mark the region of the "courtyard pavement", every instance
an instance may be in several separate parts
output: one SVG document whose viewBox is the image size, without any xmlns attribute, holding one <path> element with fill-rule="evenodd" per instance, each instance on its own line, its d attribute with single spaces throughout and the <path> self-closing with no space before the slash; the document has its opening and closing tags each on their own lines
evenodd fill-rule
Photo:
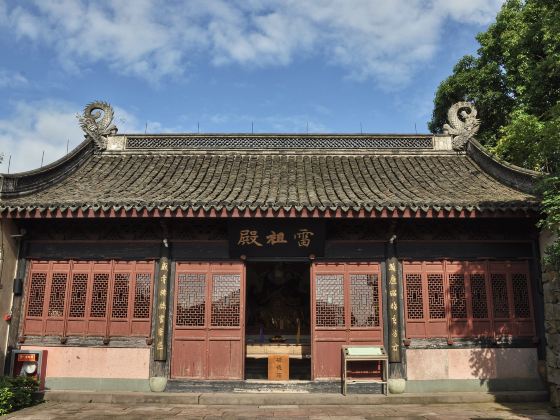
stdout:
<svg viewBox="0 0 560 420">
<path fill-rule="evenodd" d="M 272 418 L 276 419 L 289 418 L 316 419 L 369 419 L 373 418 L 410 419 L 450 419 L 455 420 L 474 419 L 558 419 L 548 412 L 548 403 L 485 403 L 420 405 L 416 404 L 396 405 L 339 405 L 317 406 L 313 405 L 265 406 L 234 405 L 218 406 L 163 404 L 138 404 L 130 405 L 118 404 L 47 402 L 11 414 L 6 417 L 16 419 L 107 419 L 111 418 L 126 419 L 216 419 L 241 418 Z"/>
</svg>

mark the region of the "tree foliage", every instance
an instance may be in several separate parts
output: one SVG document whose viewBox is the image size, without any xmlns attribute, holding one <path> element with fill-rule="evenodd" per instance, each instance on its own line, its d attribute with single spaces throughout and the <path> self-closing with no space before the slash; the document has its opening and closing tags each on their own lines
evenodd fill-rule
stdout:
<svg viewBox="0 0 560 420">
<path fill-rule="evenodd" d="M 441 132 L 449 107 L 454 103 L 461 100 L 468 100 L 476 103 L 479 113 L 483 117 L 478 139 L 487 147 L 494 147 L 502 135 L 500 130 L 520 115 L 512 112 L 522 110 L 527 114 L 543 119 L 560 100 L 560 3 L 556 0 L 508 0 L 503 6 L 494 23 L 484 32 L 476 36 L 480 46 L 476 56 L 465 55 L 454 67 L 452 75 L 442 82 L 436 92 L 432 119 L 429 123 L 429 128 L 435 132 Z"/>
<path fill-rule="evenodd" d="M 539 225 L 560 233 L 560 0 L 506 0 L 494 22 L 486 31 L 477 35 L 479 46 L 476 56 L 468 55 L 459 60 L 450 76 L 441 83 L 435 94 L 433 115 L 428 127 L 434 132 L 441 132 L 450 106 L 457 101 L 467 100 L 475 103 L 482 121 L 477 139 L 493 153 L 514 164 L 547 173 L 540 188 L 542 199 L 544 218 Z M 560 241 L 548 249 L 548 260 L 557 262 L 556 268 L 560 270 Z"/>
<path fill-rule="evenodd" d="M 33 404 L 33 393 L 38 390 L 38 386 L 37 382 L 34 378 L 26 377 L 10 377 L 2 376 L 0 379 L 0 417 L 14 411 L 29 406 Z"/>
</svg>

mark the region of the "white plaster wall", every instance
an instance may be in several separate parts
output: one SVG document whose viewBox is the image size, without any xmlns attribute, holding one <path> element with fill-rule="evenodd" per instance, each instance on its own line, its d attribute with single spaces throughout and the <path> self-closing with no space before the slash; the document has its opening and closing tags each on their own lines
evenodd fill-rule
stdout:
<svg viewBox="0 0 560 420">
<path fill-rule="evenodd" d="M 17 266 L 18 242 L 12 235 L 19 234 L 15 225 L 11 220 L 5 219 L 0 221 L 0 366 L 4 366 L 7 349 L 9 332 L 12 323 L 3 320 L 3 315 L 11 312 L 13 300 L 13 281 L 15 277 Z M 12 322 L 15 322 L 17 317 L 13 317 Z"/>
<path fill-rule="evenodd" d="M 135 348 L 99 348 L 77 347 L 52 347 L 22 346 L 22 350 L 47 350 L 47 362 L 46 377 L 102 378 L 107 379 L 115 378 L 126 379 L 149 379 L 150 348 L 139 349 Z"/>
<path fill-rule="evenodd" d="M 538 359 L 536 348 L 503 349 L 491 348 L 484 348 L 480 349 L 406 349 L 407 365 L 407 376 L 409 380 L 461 379 L 482 379 L 509 378 L 528 379 L 539 378 L 537 363 Z"/>
</svg>

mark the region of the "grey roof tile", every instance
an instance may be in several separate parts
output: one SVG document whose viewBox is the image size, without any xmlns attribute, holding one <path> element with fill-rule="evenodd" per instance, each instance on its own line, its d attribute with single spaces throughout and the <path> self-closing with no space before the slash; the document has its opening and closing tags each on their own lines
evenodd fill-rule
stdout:
<svg viewBox="0 0 560 420">
<path fill-rule="evenodd" d="M 355 209 L 410 208 L 414 209 L 445 208 L 471 209 L 536 208 L 538 201 L 536 197 L 507 186 L 487 174 L 467 155 L 361 155 L 357 154 L 341 155 L 272 154 L 230 153 L 216 154 L 184 153 L 180 154 L 152 154 L 92 155 L 84 164 L 64 178 L 39 191 L 0 200 L 0 208 L 65 208 L 76 209 L 121 207 L 130 209 L 179 207 L 183 209 L 189 208 L 264 209 L 296 208 L 319 209 Z"/>
</svg>

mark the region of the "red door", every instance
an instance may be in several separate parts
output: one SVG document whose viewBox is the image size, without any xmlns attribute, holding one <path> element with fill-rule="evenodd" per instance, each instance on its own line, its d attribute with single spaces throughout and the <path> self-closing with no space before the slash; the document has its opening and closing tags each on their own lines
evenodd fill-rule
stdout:
<svg viewBox="0 0 560 420">
<path fill-rule="evenodd" d="M 215 379 L 243 379 L 244 359 L 244 343 L 245 271 L 243 263 L 177 263 L 175 279 L 173 323 L 173 335 L 171 365 L 171 377 L 176 378 Z"/>
<path fill-rule="evenodd" d="M 383 335 L 381 299 L 382 293 L 380 268 L 378 263 L 314 263 L 312 267 L 311 277 L 312 347 L 312 379 L 333 378 L 341 378 L 341 347 L 346 344 L 367 345 L 381 345 L 383 341 Z"/>
</svg>

